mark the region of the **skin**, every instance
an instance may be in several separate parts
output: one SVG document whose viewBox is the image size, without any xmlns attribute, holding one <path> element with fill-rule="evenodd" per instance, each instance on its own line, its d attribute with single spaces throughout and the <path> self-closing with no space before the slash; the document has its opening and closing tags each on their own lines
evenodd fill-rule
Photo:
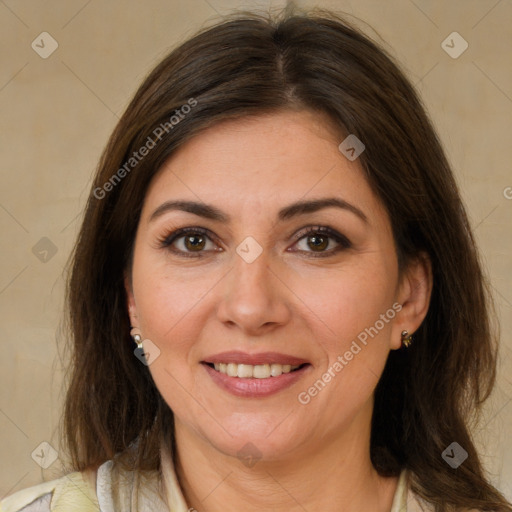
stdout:
<svg viewBox="0 0 512 512">
<path fill-rule="evenodd" d="M 427 313 L 432 281 L 428 260 L 417 260 L 399 276 L 396 253 L 388 214 L 367 183 L 357 160 L 350 162 L 337 148 L 344 138 L 324 115 L 307 111 L 289 111 L 225 122 L 207 129 L 180 148 L 154 178 L 146 194 L 135 243 L 133 266 L 125 278 L 131 324 L 162 351 L 149 368 L 156 385 L 174 414 L 178 459 L 176 471 L 188 505 L 202 512 L 234 510 L 313 511 L 389 511 L 398 479 L 380 477 L 371 464 L 369 453 L 373 393 L 390 351 L 400 348 L 401 330 L 415 331 Z M 252 353 L 275 351 L 307 359 L 311 365 L 298 382 L 271 396 L 263 398 L 236 397 L 216 386 L 200 362 L 208 356 L 231 349 Z M 306 406 L 296 398 L 322 376 L 349 347 L 358 334 L 374 324 L 396 302 L 403 308 Z M 207 228 L 216 238 L 206 238 L 201 257 L 185 257 L 158 245 L 172 230 L 186 226 Z M 278 222 L 277 211 L 293 202 L 334 196 L 345 200 L 365 213 L 367 223 L 349 210 L 331 207 Z M 226 224 L 182 211 L 168 211 L 150 222 L 150 215 L 164 202 L 179 199 L 210 203 L 233 218 Z M 349 239 L 352 245 L 335 252 L 340 245 L 332 238 L 319 250 L 306 234 L 299 242 L 292 236 L 309 226 L 328 226 Z M 252 263 L 245 262 L 235 250 L 248 235 L 256 239 L 263 253 Z M 236 454 L 248 441 L 255 446 L 261 459 L 251 467 L 244 465 Z M 173 242 L 174 249 L 195 254 L 183 237 Z M 329 256 L 314 257 L 319 251 Z"/>
</svg>

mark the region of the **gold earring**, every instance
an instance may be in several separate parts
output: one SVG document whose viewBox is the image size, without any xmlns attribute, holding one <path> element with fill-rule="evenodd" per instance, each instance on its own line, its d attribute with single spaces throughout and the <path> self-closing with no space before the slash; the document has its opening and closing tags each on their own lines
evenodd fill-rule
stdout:
<svg viewBox="0 0 512 512">
<path fill-rule="evenodd" d="M 409 334 L 407 330 L 403 330 L 401 334 L 401 344 L 402 342 L 401 348 L 406 347 L 408 349 L 412 342 L 412 335 Z"/>
<path fill-rule="evenodd" d="M 131 333 L 131 335 L 134 341 L 139 349 L 143 348 L 141 335 L 139 334 L 135 328 L 132 328 Z"/>
<path fill-rule="evenodd" d="M 133 336 L 133 338 L 136 344 L 137 344 L 137 348 L 143 348 L 142 342 L 141 340 L 141 336 L 138 334 L 137 334 Z"/>
</svg>

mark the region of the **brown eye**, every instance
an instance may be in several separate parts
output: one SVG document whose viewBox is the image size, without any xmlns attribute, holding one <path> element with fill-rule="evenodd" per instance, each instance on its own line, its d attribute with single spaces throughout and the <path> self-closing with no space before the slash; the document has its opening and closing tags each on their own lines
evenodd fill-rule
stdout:
<svg viewBox="0 0 512 512">
<path fill-rule="evenodd" d="M 167 235 L 163 238 L 159 240 L 159 246 L 168 249 L 174 253 L 187 257 L 202 256 L 203 253 L 209 251 L 217 251 L 216 246 L 212 241 L 213 236 L 209 234 L 209 232 L 203 228 L 190 228 L 186 227 L 175 231 Z"/>
<path fill-rule="evenodd" d="M 184 244 L 187 250 L 194 251 L 199 251 L 204 248 L 205 244 L 205 237 L 201 235 L 187 235 L 184 237 Z"/>
<path fill-rule="evenodd" d="M 329 237 L 328 237 L 324 235 L 320 235 L 316 234 L 318 235 L 311 235 L 307 237 L 308 241 L 308 246 L 316 251 L 316 250 L 320 250 L 321 251 L 327 248 L 329 244 Z"/>
<path fill-rule="evenodd" d="M 344 249 L 349 249 L 352 245 L 346 237 L 331 228 L 323 226 L 315 226 L 302 231 L 295 236 L 297 240 L 296 244 L 299 252 L 303 252 L 313 257 L 325 257 L 333 255 Z"/>
</svg>

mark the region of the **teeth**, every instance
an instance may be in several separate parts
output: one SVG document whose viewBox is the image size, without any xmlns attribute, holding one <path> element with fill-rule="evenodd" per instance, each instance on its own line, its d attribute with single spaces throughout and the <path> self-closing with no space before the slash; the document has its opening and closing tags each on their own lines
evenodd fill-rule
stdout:
<svg viewBox="0 0 512 512">
<path fill-rule="evenodd" d="M 238 375 L 237 376 L 238 365 L 237 365 L 233 363 L 229 363 L 227 366 L 227 375 L 231 377 L 237 377 Z"/>
<path fill-rule="evenodd" d="M 249 378 L 253 377 L 253 366 L 244 364 L 239 364 L 238 367 L 237 376 L 241 378 Z"/>
<path fill-rule="evenodd" d="M 252 376 L 255 378 L 269 378 L 271 375 L 271 366 L 268 364 L 264 364 L 262 365 L 255 365 L 252 370 Z"/>
<path fill-rule="evenodd" d="M 232 377 L 247 378 L 256 378 L 261 379 L 279 376 L 284 373 L 289 373 L 297 368 L 301 365 L 292 366 L 294 365 L 268 364 L 254 365 L 230 363 L 214 363 L 215 370 Z"/>
</svg>

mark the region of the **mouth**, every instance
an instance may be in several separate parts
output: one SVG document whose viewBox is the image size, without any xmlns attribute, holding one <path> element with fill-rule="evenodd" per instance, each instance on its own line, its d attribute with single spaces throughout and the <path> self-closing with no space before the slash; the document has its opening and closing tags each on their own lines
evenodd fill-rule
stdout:
<svg viewBox="0 0 512 512">
<path fill-rule="evenodd" d="M 287 364 L 272 363 L 251 365 L 251 364 L 229 362 L 208 362 L 204 361 L 203 363 L 213 369 L 217 372 L 231 377 L 235 377 L 243 379 L 248 379 L 252 378 L 257 379 L 267 379 L 273 377 L 278 377 L 282 375 L 294 372 L 301 369 L 310 363 L 305 363 L 297 365 Z"/>
<path fill-rule="evenodd" d="M 254 354 L 238 351 L 231 351 L 209 356 L 200 362 L 215 385 L 233 395 L 245 398 L 263 398 L 271 396 L 292 386 L 304 378 L 313 368 L 312 364 L 305 359 L 290 355 L 274 352 L 269 352 Z"/>
</svg>

